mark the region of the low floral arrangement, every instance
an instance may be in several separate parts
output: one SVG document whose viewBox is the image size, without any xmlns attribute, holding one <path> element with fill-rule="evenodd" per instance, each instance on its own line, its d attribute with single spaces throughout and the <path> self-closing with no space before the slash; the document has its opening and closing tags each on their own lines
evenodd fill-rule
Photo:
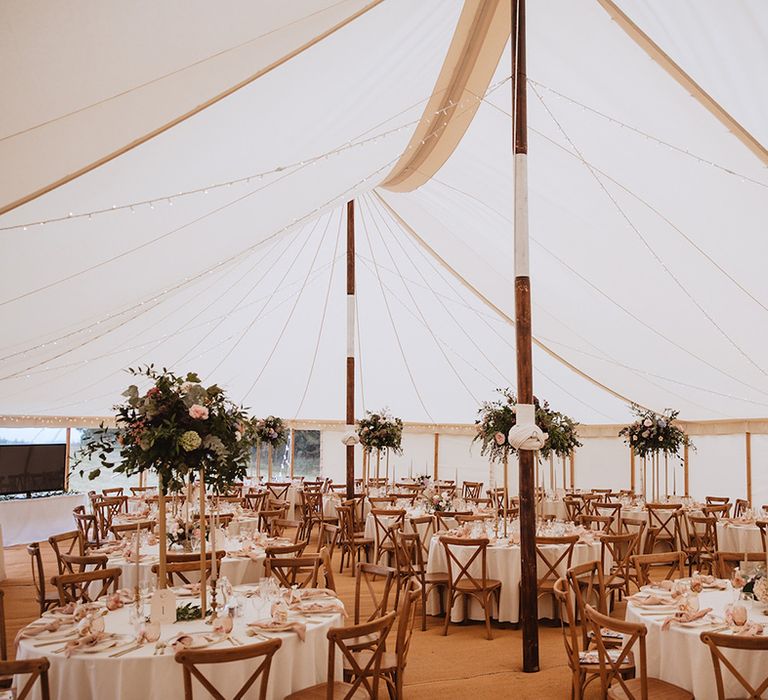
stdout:
<svg viewBox="0 0 768 700">
<path fill-rule="evenodd" d="M 637 420 L 619 431 L 619 436 L 623 436 L 626 442 L 636 455 L 644 458 L 659 453 L 679 456 L 679 452 L 686 446 L 693 447 L 692 443 L 684 431 L 673 423 L 680 412 L 666 408 L 662 415 L 649 410 L 644 410 L 633 404 L 631 410 L 637 416 Z"/>
<path fill-rule="evenodd" d="M 225 491 L 231 483 L 242 480 L 246 476 L 252 446 L 255 442 L 254 424 L 242 408 L 228 400 L 223 390 L 216 385 L 204 387 L 196 374 L 190 372 L 183 378 L 167 370 L 157 371 L 150 365 L 144 368 L 127 370 L 133 375 L 148 378 L 153 384 L 143 395 L 133 383 L 123 394 L 126 400 L 116 406 L 116 429 L 107 429 L 103 423 L 81 448 L 78 464 L 93 455 L 97 456 L 103 467 L 128 476 L 152 470 L 158 474 L 166 491 L 180 491 L 201 468 L 205 468 L 205 480 L 217 493 Z M 89 479 L 97 478 L 101 470 L 97 468 L 89 473 Z M 116 448 L 115 441 L 120 452 L 113 457 Z"/>
<path fill-rule="evenodd" d="M 257 420 L 255 424 L 255 428 L 256 436 L 260 442 L 270 445 L 275 448 L 283 444 L 287 441 L 287 431 L 283 421 L 281 418 L 270 415 L 266 418 Z"/>
<path fill-rule="evenodd" d="M 478 412 L 480 417 L 475 421 L 477 433 L 473 441 L 481 441 L 481 455 L 489 455 L 491 460 L 496 462 L 504 461 L 514 449 L 509 442 L 509 432 L 516 425 L 517 401 L 516 396 L 509 388 L 496 390 L 502 398 L 482 403 Z M 574 448 L 582 446 L 577 437 L 577 423 L 566 415 L 552 410 L 546 401 L 540 402 L 538 398 L 534 397 L 536 425 L 549 435 L 540 453 L 546 458 L 552 453 L 562 457 L 571 453 Z"/>
<path fill-rule="evenodd" d="M 432 486 L 432 481 L 433 481 L 432 477 L 426 474 L 416 476 L 416 482 L 423 488 L 427 488 Z"/>
<path fill-rule="evenodd" d="M 766 569 L 764 564 L 758 564 L 755 569 L 752 575 L 746 578 L 746 582 L 742 589 L 742 594 L 747 598 L 751 597 L 761 603 L 768 605 L 768 578 L 766 575 Z"/>
<path fill-rule="evenodd" d="M 191 542 L 195 533 L 199 536 L 199 516 L 196 515 L 193 521 L 189 521 L 185 523 L 184 519 L 176 516 L 171 527 L 167 532 L 167 539 L 169 544 L 187 547 Z"/>
<path fill-rule="evenodd" d="M 391 450 L 397 454 L 403 453 L 401 446 L 403 427 L 402 420 L 391 415 L 386 408 L 385 409 L 376 413 L 367 411 L 365 417 L 359 420 L 356 428 L 360 443 L 367 452 L 387 450 Z"/>
<path fill-rule="evenodd" d="M 430 512 L 451 512 L 455 510 L 453 500 L 444 492 L 442 493 L 436 493 L 430 497 L 427 507 Z"/>
<path fill-rule="evenodd" d="M 176 620 L 177 622 L 198 620 L 202 618 L 202 615 L 200 606 L 190 603 L 186 603 L 186 604 L 178 606 L 176 610 Z"/>
</svg>

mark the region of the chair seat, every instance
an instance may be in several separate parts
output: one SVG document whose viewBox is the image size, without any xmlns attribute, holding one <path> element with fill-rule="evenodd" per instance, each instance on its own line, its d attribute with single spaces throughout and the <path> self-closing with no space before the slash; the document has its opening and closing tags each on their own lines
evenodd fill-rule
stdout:
<svg viewBox="0 0 768 700">
<path fill-rule="evenodd" d="M 433 572 L 431 573 L 426 573 L 424 579 L 426 585 L 434 585 L 445 584 L 447 585 L 449 580 L 447 572 Z"/>
<path fill-rule="evenodd" d="M 332 689 L 331 698 L 336 699 L 365 700 L 370 697 L 363 685 L 359 688 L 350 696 L 347 695 L 352 687 L 351 684 L 337 681 L 333 683 Z M 328 688 L 326 683 L 316 685 L 306 688 L 286 696 L 286 700 L 325 700 L 328 696 Z"/>
<path fill-rule="evenodd" d="M 457 585 L 454 586 L 454 590 L 464 593 L 465 592 L 476 592 L 480 590 L 492 590 L 501 587 L 502 583 L 500 580 L 490 579 L 486 579 L 484 588 L 481 589 L 473 583 L 476 583 L 483 583 L 479 579 L 475 579 L 475 582 L 465 580 L 459 581 Z"/>
<path fill-rule="evenodd" d="M 626 587 L 626 583 L 625 579 L 620 577 L 616 577 L 609 582 L 605 584 L 605 587 L 609 589 L 618 588 L 622 588 L 622 589 Z"/>
<path fill-rule="evenodd" d="M 588 673 L 600 673 L 600 666 L 599 662 L 595 663 L 588 663 L 583 660 L 586 654 L 589 654 L 590 652 L 581 651 L 583 652 L 579 652 L 580 659 L 579 668 Z M 635 664 L 633 652 L 629 652 L 628 656 L 622 663 L 620 667 L 624 672 L 635 668 Z"/>
<path fill-rule="evenodd" d="M 381 673 L 387 673 L 395 672 L 397 669 L 397 652 L 389 651 L 383 653 L 381 661 Z M 365 649 L 354 653 L 355 659 L 361 668 L 365 668 L 369 661 L 373 652 L 369 649 Z M 344 665 L 345 671 L 350 670 L 349 662 L 345 658 Z"/>
<path fill-rule="evenodd" d="M 361 546 L 366 546 L 375 544 L 373 538 L 371 538 L 360 536 L 361 537 L 355 536 L 353 542 L 353 544 Z"/>
<path fill-rule="evenodd" d="M 649 700 L 694 700 L 694 695 L 688 691 L 673 684 L 654 678 L 647 678 L 648 696 Z M 625 682 L 629 691 L 632 695 L 628 696 L 624 690 L 616 683 L 608 690 L 607 697 L 612 700 L 628 700 L 632 697 L 641 697 L 641 678 L 629 680 Z"/>
</svg>

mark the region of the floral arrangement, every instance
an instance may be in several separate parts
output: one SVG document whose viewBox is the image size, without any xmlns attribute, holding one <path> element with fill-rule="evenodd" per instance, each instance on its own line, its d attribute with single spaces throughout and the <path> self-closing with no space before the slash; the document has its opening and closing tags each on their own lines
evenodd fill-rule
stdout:
<svg viewBox="0 0 768 700">
<path fill-rule="evenodd" d="M 391 415 L 386 408 L 385 409 L 377 413 L 367 411 L 365 417 L 359 420 L 356 428 L 360 443 L 367 452 L 386 450 L 391 450 L 398 454 L 402 453 L 401 445 L 403 426 L 403 421 Z"/>
<path fill-rule="evenodd" d="M 636 455 L 644 458 L 662 452 L 668 455 L 678 455 L 682 447 L 693 446 L 688 436 L 674 422 L 680 412 L 666 408 L 662 415 L 649 410 L 644 410 L 633 404 L 631 410 L 637 416 L 637 420 L 619 431 L 619 436 L 623 436 Z"/>
<path fill-rule="evenodd" d="M 416 482 L 423 488 L 427 488 L 432 486 L 432 482 L 433 480 L 431 476 L 427 474 L 423 474 L 416 477 Z"/>
<path fill-rule="evenodd" d="M 444 492 L 442 493 L 434 493 L 428 500 L 427 507 L 430 512 L 451 512 L 455 510 L 453 500 Z"/>
<path fill-rule="evenodd" d="M 271 415 L 266 418 L 257 420 L 255 424 L 255 432 L 259 442 L 268 444 L 275 448 L 287 441 L 286 430 L 283 419 Z"/>
<path fill-rule="evenodd" d="M 763 604 L 768 604 L 768 577 L 766 577 L 766 570 L 764 564 L 758 564 L 756 567 L 752 576 L 748 577 L 745 584 L 742 589 L 742 593 L 747 597 L 751 597 Z"/>
<path fill-rule="evenodd" d="M 494 401 L 483 402 L 478 412 L 480 417 L 475 421 L 477 433 L 473 441 L 481 441 L 481 455 L 488 454 L 493 462 L 502 461 L 515 451 L 509 442 L 508 434 L 516 424 L 517 398 L 509 388 L 496 390 L 502 397 Z M 534 397 L 535 414 L 536 424 L 549 436 L 540 452 L 547 459 L 552 451 L 559 456 L 567 456 L 575 448 L 581 446 L 577 436 L 577 423 L 566 415 L 552 410 L 546 401 L 540 402 L 538 398 Z"/>
<path fill-rule="evenodd" d="M 188 545 L 191 550 L 191 542 L 195 533 L 199 536 L 199 527 L 198 516 L 195 516 L 194 521 L 185 522 L 183 518 L 176 516 L 171 527 L 167 532 L 167 537 L 169 544 L 182 546 L 186 549 Z"/>
<path fill-rule="evenodd" d="M 116 430 L 111 430 L 102 425 L 82 447 L 78 463 L 96 454 L 103 467 L 130 476 L 147 471 L 155 471 L 161 479 L 165 491 L 181 491 L 201 468 L 205 468 L 205 481 L 217 493 L 224 492 L 231 483 L 242 480 L 246 475 L 252 445 L 256 442 L 254 425 L 243 409 L 227 399 L 223 390 L 216 385 L 204 387 L 196 374 L 190 372 L 183 378 L 167 370 L 157 371 L 151 365 L 138 369 L 129 368 L 130 374 L 151 379 L 152 385 L 143 395 L 135 384 L 122 393 L 126 400 L 116 406 Z M 90 480 L 96 478 L 102 469 L 98 468 L 89 473 Z"/>
</svg>

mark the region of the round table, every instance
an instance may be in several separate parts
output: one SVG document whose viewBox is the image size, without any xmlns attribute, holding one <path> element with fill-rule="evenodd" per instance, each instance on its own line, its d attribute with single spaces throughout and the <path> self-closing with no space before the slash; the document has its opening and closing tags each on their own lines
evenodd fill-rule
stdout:
<svg viewBox="0 0 768 700">
<path fill-rule="evenodd" d="M 498 610 L 493 609 L 491 617 L 500 622 L 519 622 L 520 604 L 521 552 L 519 544 L 506 544 L 502 539 L 499 543 L 487 546 L 487 577 L 502 581 Z M 431 541 L 427 566 L 427 573 L 448 572 L 448 564 L 443 545 L 439 542 L 439 536 L 434 536 Z M 589 544 L 575 544 L 571 565 L 574 566 L 591 561 L 600 559 L 601 547 L 599 541 Z M 550 596 L 540 596 L 538 608 L 539 618 L 552 619 L 556 617 Z M 482 608 L 476 600 L 470 598 L 469 607 L 469 618 L 473 620 L 485 620 Z M 439 615 L 440 607 L 437 591 L 432 591 L 427 607 L 428 615 Z M 459 598 L 451 610 L 451 619 L 454 623 L 463 621 L 463 605 Z M 481 576 L 481 565 L 479 557 L 470 568 L 470 573 L 477 577 Z M 546 572 L 546 567 L 539 559 L 538 564 L 538 575 L 543 576 Z M 566 567 L 564 561 L 557 569 L 559 574 L 564 575 Z M 561 545 L 546 545 L 547 548 L 562 550 Z M 467 547 L 467 559 L 472 554 Z M 559 553 L 552 558 L 557 560 Z M 610 566 L 611 562 L 607 562 L 605 566 Z"/>
<path fill-rule="evenodd" d="M 44 641 L 44 636 L 20 640 L 16 658 L 21 659 L 44 656 L 50 661 L 49 678 L 52 700 L 144 700 L 148 698 L 161 698 L 165 700 L 180 700 L 184 699 L 182 668 L 174 659 L 172 651 L 167 649 L 164 655 L 154 656 L 154 643 L 117 658 L 109 658 L 114 649 L 95 654 L 77 653 L 68 658 L 62 653 L 56 653 L 57 646 L 33 646 Z M 294 632 L 266 635 L 282 638 L 282 645 L 273 658 L 267 694 L 267 698 L 278 700 L 293 692 L 326 681 L 328 659 L 328 629 L 345 624 L 340 613 L 332 616 L 301 619 L 307 624 L 306 639 L 302 642 Z M 203 672 L 225 697 L 232 697 L 253 671 L 253 661 L 204 666 Z M 269 604 L 258 598 L 243 598 L 243 616 L 236 618 L 232 636 L 244 644 L 256 643 L 259 639 L 246 636 L 246 623 L 269 617 Z M 190 621 L 162 626 L 160 640 L 167 641 L 183 632 L 210 632 L 211 628 L 201 621 Z M 106 614 L 105 631 L 129 635 L 132 631 L 127 607 Z M 335 676 L 341 678 L 341 654 L 337 651 Z M 41 700 L 39 682 L 30 695 L 30 700 Z M 207 696 L 197 681 L 193 681 L 195 696 Z M 209 648 L 232 648 L 228 642 L 222 642 Z M 180 597 L 179 604 L 189 600 Z"/>
<path fill-rule="evenodd" d="M 716 700 L 717 696 L 712 662 L 709 649 L 699 638 L 703 631 L 712 630 L 714 626 L 686 627 L 674 624 L 665 631 L 661 629 L 664 618 L 641 614 L 650 612 L 639 608 L 629 602 L 627 606 L 626 619 L 631 622 L 644 624 L 648 630 L 646 641 L 648 675 L 675 684 L 692 692 L 698 700 Z M 747 680 L 755 684 L 764 679 L 768 665 L 768 652 L 756 652 L 728 650 L 728 656 Z M 722 617 L 726 608 L 735 598 L 731 589 L 723 591 L 703 591 L 699 597 L 700 609 L 712 607 L 713 613 Z M 724 672 L 726 697 L 742 697 L 745 692 L 729 672 Z M 747 604 L 750 621 L 768 624 L 768 617 L 760 613 L 767 606 L 741 601 Z"/>
<path fill-rule="evenodd" d="M 732 523 L 725 520 L 719 520 L 716 525 L 718 542 L 718 550 L 726 552 L 763 552 L 763 547 L 759 528 L 755 524 L 743 523 Z"/>
</svg>

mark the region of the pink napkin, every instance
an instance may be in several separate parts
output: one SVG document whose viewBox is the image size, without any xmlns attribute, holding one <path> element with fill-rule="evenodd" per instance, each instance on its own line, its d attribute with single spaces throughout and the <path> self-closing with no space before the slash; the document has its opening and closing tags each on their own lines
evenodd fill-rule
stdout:
<svg viewBox="0 0 768 700">
<path fill-rule="evenodd" d="M 740 627 L 733 627 L 732 629 L 735 636 L 759 636 L 764 634 L 764 625 L 757 623 L 748 623 Z"/>
<path fill-rule="evenodd" d="M 636 594 L 628 598 L 633 603 L 644 606 L 669 605 L 674 602 L 670 599 L 653 595 L 643 596 L 639 596 Z"/>
<path fill-rule="evenodd" d="M 282 622 L 270 619 L 248 623 L 247 628 L 254 631 L 275 632 L 285 632 L 290 631 L 295 632 L 301 641 L 305 641 L 306 633 L 306 624 L 295 621 Z"/>
<path fill-rule="evenodd" d="M 14 645 L 17 646 L 20 640 L 24 638 L 34 637 L 44 632 L 56 632 L 61 627 L 62 623 L 59 619 L 54 619 L 46 623 L 34 623 L 22 629 L 18 632 L 14 641 Z"/>
<path fill-rule="evenodd" d="M 687 623 L 695 621 L 704 617 L 712 611 L 712 608 L 706 608 L 695 612 L 683 611 L 676 612 L 674 616 L 669 617 L 665 619 L 662 625 L 662 630 L 667 631 L 672 623 Z"/>
<path fill-rule="evenodd" d="M 171 645 L 174 653 L 184 650 L 188 648 L 192 645 L 193 639 L 190 635 L 181 635 L 174 640 Z"/>
<path fill-rule="evenodd" d="M 65 645 L 64 652 L 65 655 L 68 659 L 76 650 L 91 647 L 105 639 L 107 635 L 103 632 L 100 632 L 92 634 L 87 634 L 82 636 L 77 639 L 68 641 Z"/>
</svg>

